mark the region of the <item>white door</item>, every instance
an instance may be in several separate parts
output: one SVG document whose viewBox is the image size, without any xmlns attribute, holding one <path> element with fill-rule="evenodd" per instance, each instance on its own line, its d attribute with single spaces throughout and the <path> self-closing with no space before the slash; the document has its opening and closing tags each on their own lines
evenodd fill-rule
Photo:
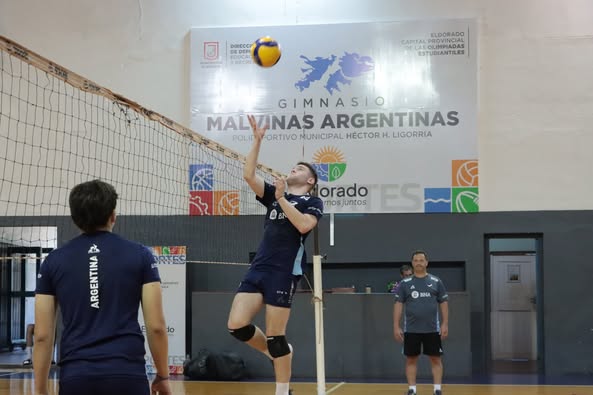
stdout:
<svg viewBox="0 0 593 395">
<path fill-rule="evenodd" d="M 537 360 L 537 330 L 536 307 L 536 254 L 526 254 L 524 255 L 491 255 L 490 259 L 491 275 L 491 331 L 492 359 L 496 360 L 509 359 L 516 359 Z"/>
</svg>

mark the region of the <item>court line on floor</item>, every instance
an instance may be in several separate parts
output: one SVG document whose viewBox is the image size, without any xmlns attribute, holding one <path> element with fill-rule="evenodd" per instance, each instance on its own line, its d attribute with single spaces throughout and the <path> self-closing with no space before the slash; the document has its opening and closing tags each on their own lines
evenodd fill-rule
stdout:
<svg viewBox="0 0 593 395">
<path fill-rule="evenodd" d="M 22 372 L 10 372 L 8 373 L 0 373 L 0 377 L 10 376 L 13 375 L 19 374 Z"/>
<path fill-rule="evenodd" d="M 330 389 L 326 391 L 326 395 L 329 394 L 345 384 L 347 383 L 345 382 L 341 382 L 339 383 Z"/>
</svg>

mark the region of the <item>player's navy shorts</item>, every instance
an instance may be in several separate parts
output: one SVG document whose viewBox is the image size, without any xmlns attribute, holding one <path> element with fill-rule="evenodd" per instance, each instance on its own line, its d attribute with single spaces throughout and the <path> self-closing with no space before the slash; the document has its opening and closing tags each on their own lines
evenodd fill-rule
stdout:
<svg viewBox="0 0 593 395">
<path fill-rule="evenodd" d="M 409 356 L 415 356 L 420 355 L 421 352 L 426 355 L 433 356 L 439 356 L 443 354 L 440 334 L 436 332 L 432 333 L 410 333 L 406 332 L 404 335 L 404 355 Z"/>
<path fill-rule="evenodd" d="M 72 377 L 65 380 L 60 380 L 59 387 L 59 395 L 112 395 L 116 394 L 137 395 L 150 395 L 149 383 L 147 378 L 137 377 L 132 376 L 128 377 L 123 376 L 119 377 L 96 377 Z"/>
<path fill-rule="evenodd" d="M 261 293 L 265 304 L 280 307 L 290 307 L 292 303 L 294 294 L 301 276 L 297 276 L 290 273 L 266 272 L 249 269 L 243 280 L 240 284 L 237 292 L 254 293 Z"/>
</svg>

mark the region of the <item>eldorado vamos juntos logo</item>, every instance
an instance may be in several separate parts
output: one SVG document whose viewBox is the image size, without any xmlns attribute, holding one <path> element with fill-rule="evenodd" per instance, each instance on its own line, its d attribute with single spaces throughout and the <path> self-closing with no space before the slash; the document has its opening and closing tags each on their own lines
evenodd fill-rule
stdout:
<svg viewBox="0 0 593 395">
<path fill-rule="evenodd" d="M 346 173 L 346 163 L 344 155 L 341 151 L 332 146 L 325 146 L 318 149 L 313 156 L 313 160 L 311 164 L 317 171 L 319 182 L 332 182 L 341 178 Z M 354 183 L 349 185 L 320 186 L 319 191 L 319 196 L 324 199 L 324 204 L 331 206 L 343 207 L 348 206 L 363 206 L 367 204 L 365 197 L 369 195 L 369 189 L 365 186 Z"/>
<path fill-rule="evenodd" d="M 346 165 L 345 158 L 342 152 L 336 148 L 331 146 L 325 146 L 320 148 L 314 153 L 312 165 L 315 169 L 317 171 L 319 180 L 325 182 L 332 182 L 337 180 L 343 176 L 346 170 Z"/>
</svg>

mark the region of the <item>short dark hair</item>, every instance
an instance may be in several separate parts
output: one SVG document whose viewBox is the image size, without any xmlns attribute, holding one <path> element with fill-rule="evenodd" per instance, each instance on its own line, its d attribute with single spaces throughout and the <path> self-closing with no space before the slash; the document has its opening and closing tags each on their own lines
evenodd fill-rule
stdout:
<svg viewBox="0 0 593 395">
<path fill-rule="evenodd" d="M 428 256 L 426 252 L 422 250 L 415 250 L 412 254 L 412 259 L 413 261 L 414 256 L 422 254 L 428 262 L 429 259 Z"/>
<path fill-rule="evenodd" d="M 93 180 L 76 185 L 71 191 L 69 197 L 69 201 L 71 216 L 74 223 L 85 233 L 91 233 L 105 226 L 116 207 L 117 200 L 118 196 L 113 186 L 100 180 Z"/>
<path fill-rule="evenodd" d="M 296 164 L 298 165 L 302 165 L 308 168 L 313 177 L 315 181 L 312 187 L 310 188 L 312 189 L 315 187 L 318 181 L 318 175 L 315 169 L 310 163 L 301 161 Z"/>
<path fill-rule="evenodd" d="M 405 271 L 413 271 L 413 269 L 410 265 L 406 264 L 405 264 L 400 267 L 400 274 L 403 275 Z"/>
</svg>

